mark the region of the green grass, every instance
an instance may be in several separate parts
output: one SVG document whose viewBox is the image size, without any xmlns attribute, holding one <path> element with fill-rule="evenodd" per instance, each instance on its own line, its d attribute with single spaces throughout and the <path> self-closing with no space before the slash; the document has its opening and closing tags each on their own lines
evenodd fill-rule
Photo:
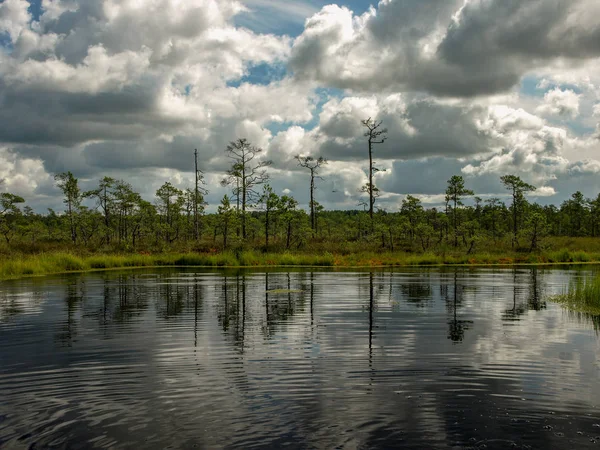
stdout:
<svg viewBox="0 0 600 450">
<path fill-rule="evenodd" d="M 570 283 L 567 289 L 563 294 L 552 297 L 551 300 L 561 304 L 571 310 L 577 312 L 586 313 L 597 316 L 600 315 L 600 274 L 593 277 L 578 278 Z"/>
<path fill-rule="evenodd" d="M 59 273 L 137 267 L 180 266 L 213 267 L 289 266 L 333 266 L 334 262 L 333 255 L 327 253 L 320 255 L 282 253 L 261 253 L 252 251 L 232 252 L 227 252 L 217 253 L 160 254 L 152 255 L 133 254 L 113 255 L 99 255 L 83 256 L 65 252 L 45 253 L 34 255 L 20 255 L 4 257 L 0 262 L 0 279 L 11 279 L 26 276 L 36 276 Z"/>
<path fill-rule="evenodd" d="M 415 266 L 469 265 L 555 264 L 600 262 L 600 252 L 587 252 L 565 248 L 544 253 L 489 252 L 467 255 L 459 251 L 429 252 L 423 253 L 362 251 L 333 253 L 329 252 L 262 252 L 254 250 L 247 250 L 202 252 L 141 254 L 131 253 L 116 254 L 110 253 L 77 254 L 73 251 L 53 251 L 35 254 L 4 254 L 0 260 L 0 279 L 8 279 L 26 276 L 37 276 L 56 273 L 136 267 L 180 266 L 211 267 L 275 267 L 279 266 L 294 267 L 392 267 Z"/>
</svg>

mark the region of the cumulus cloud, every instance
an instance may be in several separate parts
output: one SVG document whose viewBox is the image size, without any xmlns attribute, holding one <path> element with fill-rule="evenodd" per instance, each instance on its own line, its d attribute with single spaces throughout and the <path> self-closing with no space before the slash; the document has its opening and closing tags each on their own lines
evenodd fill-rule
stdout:
<svg viewBox="0 0 600 450">
<path fill-rule="evenodd" d="M 0 33 L 7 33 L 14 42 L 21 32 L 26 26 L 30 19 L 28 11 L 29 3 L 24 0 L 5 0 L 0 6 Z"/>
<path fill-rule="evenodd" d="M 3 180 L 2 189 L 27 198 L 29 204 L 38 205 L 42 202 L 49 202 L 53 207 L 57 202 L 50 198 L 54 194 L 53 189 L 53 177 L 45 170 L 43 162 L 40 159 L 24 157 L 10 151 L 6 148 L 0 147 L 0 180 Z"/>
<path fill-rule="evenodd" d="M 491 93 L 506 90 L 515 85 L 523 74 L 560 58 L 577 59 L 594 58 L 600 56 L 600 50 L 596 44 L 600 34 L 600 25 L 590 17 L 600 12 L 597 2 L 590 0 L 534 0 L 526 2 L 506 2 L 491 0 L 473 2 L 460 0 L 406 1 L 382 0 L 378 6 L 359 16 L 354 15 L 349 9 L 332 5 L 326 7 L 307 21 L 305 31 L 296 39 L 292 52 L 291 65 L 298 77 L 314 79 L 340 87 L 374 91 L 382 89 L 413 90 L 426 90 L 437 95 L 470 96 Z"/>
<path fill-rule="evenodd" d="M 577 183 L 594 190 L 600 143 L 593 131 L 600 115 L 599 25 L 593 18 L 600 8 L 593 0 L 533 0 L 526 2 L 443 0 L 385 0 L 355 15 L 343 1 L 316 10 L 316 1 L 295 0 L 288 5 L 293 10 L 284 18 L 281 5 L 270 0 L 98 0 L 43 0 L 41 16 L 33 18 L 27 0 L 5 0 L 0 6 L 0 178 L 6 178 L 4 188 L 59 207 L 51 174 L 71 169 L 90 188 L 103 174 L 128 179 L 148 197 L 167 179 L 183 188 L 190 184 L 193 150 L 199 149 L 201 165 L 213 189 L 207 200 L 215 204 L 225 192 L 217 183 L 230 163 L 223 153 L 228 142 L 242 136 L 266 150 L 265 156 L 273 160 L 272 185 L 277 192 L 292 192 L 304 206 L 307 202 L 306 175 L 293 158 L 297 154 L 327 157 L 318 197 L 326 207 L 355 208 L 366 177 L 366 143 L 360 121 L 371 116 L 388 128 L 388 141 L 375 147 L 375 160 L 386 171 L 377 174 L 381 206 L 395 208 L 403 194 L 414 193 L 435 203 L 449 176 L 462 173 L 478 193 L 491 195 L 502 190 L 497 177 L 507 172 L 519 174 L 542 189 L 538 192 L 563 194 Z M 534 80 L 535 94 L 518 85 L 524 75 Z M 287 35 L 305 20 L 295 36 Z M 295 27 L 280 28 L 290 21 Z"/>
<path fill-rule="evenodd" d="M 577 117 L 579 114 L 580 99 L 582 95 L 576 94 L 572 89 L 561 90 L 560 88 L 556 88 L 544 94 L 544 102 L 536 110 L 539 114 L 567 116 L 573 118 Z"/>
<path fill-rule="evenodd" d="M 375 156 L 378 160 L 421 158 L 426 156 L 443 155 L 459 157 L 487 151 L 490 145 L 489 136 L 481 129 L 478 119 L 482 118 L 485 112 L 481 107 L 473 105 L 451 105 L 438 102 L 432 99 L 418 99 L 407 102 L 400 95 L 394 94 L 389 96 L 347 97 L 340 100 L 333 99 L 323 106 L 317 137 L 320 149 L 325 156 L 343 159 L 364 159 L 366 152 L 364 133 L 360 120 L 376 116 L 388 130 L 388 138 L 384 144 L 376 146 Z"/>
</svg>

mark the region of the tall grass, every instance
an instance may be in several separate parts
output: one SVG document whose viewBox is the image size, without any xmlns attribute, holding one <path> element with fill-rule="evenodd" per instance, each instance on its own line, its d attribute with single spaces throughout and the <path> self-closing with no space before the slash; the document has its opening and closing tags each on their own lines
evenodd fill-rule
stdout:
<svg viewBox="0 0 600 450">
<path fill-rule="evenodd" d="M 600 274 L 593 277 L 588 277 L 578 278 L 570 283 L 567 289 L 563 294 L 553 297 L 552 300 L 562 304 L 566 307 L 574 311 L 592 314 L 593 315 L 600 315 Z"/>
<path fill-rule="evenodd" d="M 6 279 L 66 272 L 136 267 L 167 266 L 225 267 L 290 266 L 303 267 L 310 266 L 333 267 L 385 267 L 455 265 L 499 265 L 600 262 L 600 253 L 570 250 L 566 248 L 545 253 L 489 252 L 467 255 L 463 252 L 447 250 L 442 253 L 432 252 L 421 253 L 380 251 L 330 252 L 305 251 L 265 252 L 239 249 L 231 251 L 187 252 L 175 253 L 108 253 L 78 254 L 73 251 L 53 251 L 36 254 L 9 254 L 0 256 L 0 279 Z"/>
<path fill-rule="evenodd" d="M 58 273 L 136 267 L 179 266 L 214 267 L 284 266 L 334 266 L 334 256 L 327 253 L 319 255 L 284 253 L 280 254 L 270 253 L 260 253 L 251 251 L 237 252 L 230 251 L 212 254 L 202 253 L 142 255 L 143 254 L 101 255 L 81 256 L 65 252 L 47 253 L 36 255 L 20 255 L 5 257 L 0 260 L 0 279 L 10 279 L 25 276 L 34 276 Z"/>
</svg>

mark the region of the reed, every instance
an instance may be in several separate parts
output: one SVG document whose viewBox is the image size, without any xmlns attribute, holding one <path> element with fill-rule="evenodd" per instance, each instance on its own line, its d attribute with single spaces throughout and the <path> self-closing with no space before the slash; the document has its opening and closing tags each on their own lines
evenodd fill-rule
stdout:
<svg viewBox="0 0 600 450">
<path fill-rule="evenodd" d="M 581 277 L 571 281 L 568 287 L 564 293 L 551 298 L 552 300 L 561 304 L 571 310 L 594 315 L 600 315 L 600 274 L 592 277 Z"/>
</svg>

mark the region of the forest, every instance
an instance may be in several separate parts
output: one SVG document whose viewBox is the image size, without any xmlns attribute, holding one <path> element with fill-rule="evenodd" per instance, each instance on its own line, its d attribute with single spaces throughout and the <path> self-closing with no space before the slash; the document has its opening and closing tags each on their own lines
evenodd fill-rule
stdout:
<svg viewBox="0 0 600 450">
<path fill-rule="evenodd" d="M 600 246 L 595 238 L 600 235 L 600 194 L 588 199 L 579 190 L 560 205 L 541 205 L 527 199 L 537 188 L 511 173 L 499 178 L 506 191 L 506 198 L 482 198 L 470 189 L 462 176 L 456 174 L 447 181 L 443 207 L 426 208 L 418 197 L 408 194 L 397 211 L 376 207 L 380 192 L 373 180 L 378 170 L 373 159 L 375 146 L 384 142 L 386 130 L 381 128 L 381 122 L 368 119 L 361 122 L 365 126 L 369 161 L 368 181 L 362 188 L 363 202 L 354 210 L 325 210 L 317 199 L 320 169 L 327 164 L 326 158 L 296 155 L 296 163 L 306 171 L 306 188 L 311 198 L 306 212 L 291 195 L 278 195 L 269 184 L 269 161 L 262 158 L 262 150 L 244 139 L 231 142 L 224 151 L 232 163 L 220 184 L 230 188 L 230 195 L 225 195 L 214 213 L 206 213 L 205 197 L 208 192 L 195 152 L 195 184 L 182 190 L 166 181 L 151 199 L 144 199 L 127 181 L 105 177 L 99 180 L 96 189 L 82 192 L 77 178 L 70 172 L 55 174 L 55 181 L 63 196 L 64 210 L 39 214 L 26 204 L 26 199 L 9 192 L 0 192 L 0 251 L 6 259 L 52 252 L 67 252 L 79 255 L 106 254 L 233 253 L 233 265 L 240 262 L 240 252 L 254 252 L 256 265 L 266 260 L 260 254 L 296 254 L 331 255 L 335 264 L 400 263 L 412 255 L 422 255 L 420 261 L 447 262 L 561 262 L 600 260 Z"/>
</svg>

